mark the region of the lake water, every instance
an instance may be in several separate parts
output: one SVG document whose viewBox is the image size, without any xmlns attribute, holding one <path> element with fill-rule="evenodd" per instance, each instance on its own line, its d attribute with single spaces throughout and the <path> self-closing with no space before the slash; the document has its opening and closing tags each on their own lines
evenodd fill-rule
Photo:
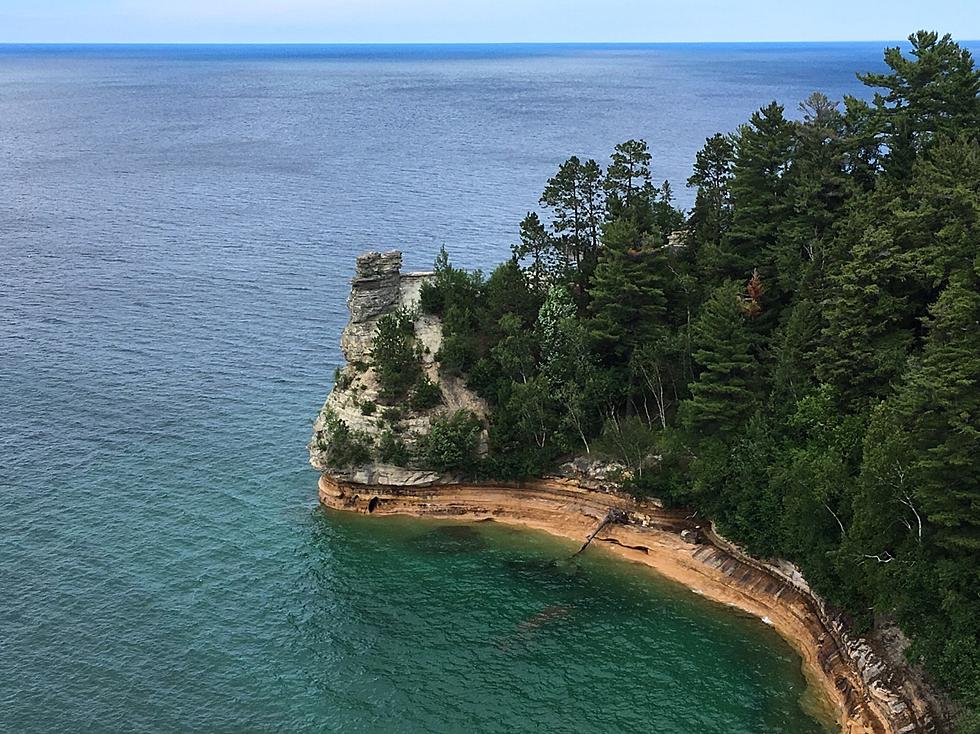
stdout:
<svg viewBox="0 0 980 734">
<path fill-rule="evenodd" d="M 351 47 L 0 47 L 0 731 L 311 732 L 631 731 L 805 734 L 823 729 L 804 712 L 799 661 L 770 630 L 591 550 L 578 574 L 566 574 L 553 565 L 570 547 L 547 537 L 484 526 L 466 530 L 430 523 L 340 516 L 320 510 L 303 446 L 340 357 L 338 344 L 354 255 L 370 248 L 402 248 L 409 267 L 426 267 L 444 243 L 460 265 L 487 268 L 507 256 L 519 222 L 558 163 L 570 154 L 604 157 L 616 142 L 635 136 L 650 141 L 657 179 L 671 178 L 682 203 L 692 200 L 682 183 L 705 136 L 732 128 L 773 97 L 792 107 L 816 88 L 833 95 L 863 92 L 852 72 L 880 68 L 880 44 L 841 45 Z"/>
</svg>

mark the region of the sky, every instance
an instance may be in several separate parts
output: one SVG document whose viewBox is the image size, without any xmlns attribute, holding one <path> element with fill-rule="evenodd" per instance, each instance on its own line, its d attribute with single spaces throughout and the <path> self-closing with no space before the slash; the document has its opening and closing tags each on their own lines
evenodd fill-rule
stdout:
<svg viewBox="0 0 980 734">
<path fill-rule="evenodd" d="M 898 40 L 920 27 L 950 33 L 958 40 L 980 40 L 980 0 L 712 0 L 0 0 L 0 43 L 156 43 L 415 43 L 520 42 L 665 42 Z"/>
</svg>

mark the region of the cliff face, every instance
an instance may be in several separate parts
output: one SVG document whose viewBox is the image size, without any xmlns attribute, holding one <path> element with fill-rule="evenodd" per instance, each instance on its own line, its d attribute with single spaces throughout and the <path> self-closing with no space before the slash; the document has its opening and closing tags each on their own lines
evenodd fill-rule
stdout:
<svg viewBox="0 0 980 734">
<path fill-rule="evenodd" d="M 437 477 L 433 473 L 385 465 L 370 460 L 353 467 L 332 467 L 329 458 L 329 444 L 332 437 L 327 425 L 330 419 L 342 422 L 348 430 L 375 444 L 384 432 L 391 432 L 409 443 L 428 431 L 434 418 L 463 410 L 471 411 L 482 419 L 487 415 L 487 405 L 457 378 L 440 375 L 435 357 L 442 343 L 442 326 L 437 317 L 420 313 L 420 293 L 423 283 L 434 276 L 431 272 L 401 273 L 402 255 L 397 250 L 383 253 L 371 252 L 357 257 L 355 274 L 347 304 L 351 319 L 341 335 L 341 348 L 347 364 L 338 372 L 333 388 L 315 421 L 309 449 L 311 465 L 316 469 L 371 482 L 379 479 L 407 484 L 432 481 Z M 439 406 L 420 411 L 405 410 L 403 405 L 384 405 L 371 356 L 379 320 L 403 308 L 414 316 L 413 325 L 423 374 L 440 389 L 441 399 Z M 481 447 L 485 451 L 486 439 L 484 434 Z"/>
</svg>

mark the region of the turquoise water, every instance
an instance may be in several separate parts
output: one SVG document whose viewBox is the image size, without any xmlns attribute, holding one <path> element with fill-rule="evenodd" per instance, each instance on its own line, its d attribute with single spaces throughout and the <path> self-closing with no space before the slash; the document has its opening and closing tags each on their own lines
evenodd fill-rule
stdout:
<svg viewBox="0 0 980 734">
<path fill-rule="evenodd" d="M 799 660 L 777 636 L 760 622 L 703 600 L 599 549 L 588 553 L 577 566 L 565 562 L 578 545 L 489 523 L 470 525 L 396 518 L 377 519 L 326 512 L 312 520 L 313 544 L 328 550 L 311 568 L 312 594 L 302 613 L 292 616 L 304 652 L 313 652 L 316 664 L 305 666 L 310 685 L 326 700 L 343 699 L 344 706 L 321 722 L 326 730 L 349 731 L 511 732 L 515 731 L 622 732 L 791 732 L 816 734 L 825 730 L 799 710 L 802 682 Z"/>
<path fill-rule="evenodd" d="M 655 581 L 648 572 L 588 552 L 582 574 L 564 576 L 549 564 L 569 551 L 551 538 L 490 527 L 441 534 L 425 523 L 340 516 L 318 510 L 304 446 L 339 359 L 338 342 L 354 255 L 372 247 L 401 247 L 409 267 L 426 267 L 444 242 L 460 265 L 487 267 L 507 256 L 519 222 L 558 163 L 570 154 L 602 156 L 624 137 L 646 137 L 654 150 L 654 175 L 673 179 L 678 194 L 704 136 L 733 127 L 774 96 L 791 107 L 817 87 L 834 96 L 862 91 L 852 71 L 880 68 L 880 44 L 646 47 L 0 48 L 0 732 L 452 732 L 497 731 L 818 732 L 820 727 L 802 712 L 799 662 L 768 628 Z M 526 622 L 551 607 L 540 624 Z"/>
</svg>

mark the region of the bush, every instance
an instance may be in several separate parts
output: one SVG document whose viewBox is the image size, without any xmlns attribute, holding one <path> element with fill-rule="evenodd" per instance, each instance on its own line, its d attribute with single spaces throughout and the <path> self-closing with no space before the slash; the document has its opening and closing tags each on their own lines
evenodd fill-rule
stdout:
<svg viewBox="0 0 980 734">
<path fill-rule="evenodd" d="M 398 422 L 404 417 L 404 409 L 400 406 L 391 406 L 383 409 L 381 415 L 382 419 L 389 424 L 393 424 Z"/>
<path fill-rule="evenodd" d="M 451 334 L 444 337 L 442 344 L 436 356 L 439 363 L 440 372 L 446 375 L 459 377 L 467 373 L 475 363 L 477 358 L 474 340 L 468 336 L 460 334 Z"/>
<path fill-rule="evenodd" d="M 360 408 L 362 414 L 366 416 L 371 416 L 376 412 L 377 408 L 377 404 L 372 400 L 368 400 L 361 403 Z"/>
<path fill-rule="evenodd" d="M 368 463 L 373 460 L 372 451 L 373 443 L 370 436 L 362 431 L 353 430 L 342 420 L 332 413 L 324 413 L 325 425 L 317 437 L 317 445 L 326 455 L 326 461 L 331 467 L 344 468 Z"/>
<path fill-rule="evenodd" d="M 379 319 L 371 352 L 371 356 L 380 387 L 379 396 L 383 401 L 390 402 L 402 399 L 407 391 L 417 380 L 421 372 L 420 356 L 415 341 L 413 315 L 404 308 L 386 315 Z"/>
<path fill-rule="evenodd" d="M 412 392 L 408 403 L 413 411 L 424 411 L 435 407 L 442 402 L 442 392 L 438 385 L 429 380 L 425 375 L 422 375 L 416 384 Z"/>
<path fill-rule="evenodd" d="M 418 460 L 425 467 L 440 471 L 463 470 L 473 469 L 476 459 L 476 454 L 482 423 L 471 411 L 459 410 L 451 416 L 435 419 L 432 423 L 429 433 L 418 440 Z"/>
<path fill-rule="evenodd" d="M 410 452 L 402 439 L 398 437 L 391 431 L 387 430 L 382 433 L 379 439 L 378 446 L 378 457 L 381 462 L 399 466 L 406 466 L 410 464 L 411 458 Z"/>
</svg>

